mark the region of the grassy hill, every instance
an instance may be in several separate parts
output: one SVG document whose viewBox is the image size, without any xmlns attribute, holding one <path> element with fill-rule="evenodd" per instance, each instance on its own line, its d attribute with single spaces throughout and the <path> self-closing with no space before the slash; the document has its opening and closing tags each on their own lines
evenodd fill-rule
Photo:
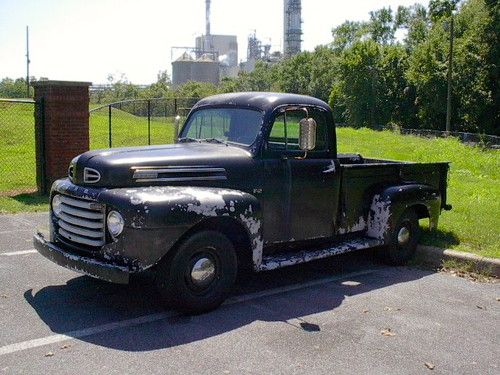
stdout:
<svg viewBox="0 0 500 375">
<path fill-rule="evenodd" d="M 148 145 L 148 124 L 147 117 L 141 117 L 113 108 L 112 111 L 112 147 L 143 145 Z M 99 110 L 92 112 L 90 118 L 90 149 L 109 148 L 109 121 L 108 108 L 104 108 Z M 161 144 L 172 143 L 174 132 L 174 122 L 172 117 L 153 117 L 150 122 L 151 136 L 151 144 Z"/>
<path fill-rule="evenodd" d="M 445 161 L 451 162 L 448 202 L 454 206 L 452 211 L 442 213 L 439 230 L 434 232 L 424 231 L 422 243 L 477 253 L 481 255 L 500 258 L 500 185 L 499 181 L 500 165 L 500 151 L 465 146 L 455 139 L 426 139 L 414 136 L 404 136 L 388 131 L 376 131 L 365 129 L 338 128 L 339 152 L 360 153 L 365 156 L 371 157 L 422 162 Z M 28 105 L 16 105 L 14 110 L 8 109 L 9 118 L 0 114 L 0 192 L 8 190 L 33 188 L 35 184 L 34 141 L 32 108 Z M 114 109 L 112 118 L 113 146 L 138 145 L 147 145 L 147 118 L 139 117 Z M 39 198 L 33 195 L 19 195 L 12 197 L 0 196 L 0 212 L 38 211 L 47 209 L 45 198 Z M 100 110 L 91 114 L 90 129 L 90 141 L 92 149 L 108 147 L 108 110 Z M 173 138 L 173 120 L 154 118 L 151 122 L 151 144 L 171 143 Z"/>
</svg>

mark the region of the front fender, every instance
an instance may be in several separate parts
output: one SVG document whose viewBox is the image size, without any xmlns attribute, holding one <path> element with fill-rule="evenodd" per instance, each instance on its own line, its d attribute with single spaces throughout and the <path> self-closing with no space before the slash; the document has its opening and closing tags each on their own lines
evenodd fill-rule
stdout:
<svg viewBox="0 0 500 375">
<path fill-rule="evenodd" d="M 367 235 L 374 238 L 382 239 L 387 242 L 392 230 L 396 224 L 399 217 L 406 209 L 413 207 L 424 206 L 429 214 L 430 226 L 431 229 L 437 227 L 441 204 L 441 197 L 439 191 L 431 186 L 422 184 L 406 184 L 408 185 L 393 186 L 385 189 L 374 195 L 370 207 L 368 219 Z"/>
<path fill-rule="evenodd" d="M 255 196 L 238 190 L 200 187 L 147 187 L 143 188 L 122 188 L 103 191 L 99 196 L 99 200 L 105 203 L 111 209 L 116 209 L 123 215 L 128 232 L 135 232 L 136 246 L 141 246 L 140 255 L 144 263 L 150 266 L 158 262 L 190 228 L 211 217 L 230 217 L 241 223 L 248 233 L 252 247 L 254 264 L 261 263 L 263 243 L 261 222 L 262 218 L 260 204 Z"/>
</svg>

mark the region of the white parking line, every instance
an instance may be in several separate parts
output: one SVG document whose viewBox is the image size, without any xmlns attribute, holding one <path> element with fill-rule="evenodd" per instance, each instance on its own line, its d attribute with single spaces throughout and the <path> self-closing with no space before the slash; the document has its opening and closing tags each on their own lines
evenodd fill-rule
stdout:
<svg viewBox="0 0 500 375">
<path fill-rule="evenodd" d="M 33 249 L 29 249 L 31 250 L 26 250 L 10 252 L 0 253 L 0 256 L 12 256 L 30 254 L 37 253 L 37 250 Z"/>
<path fill-rule="evenodd" d="M 161 313 L 151 314 L 136 318 L 101 325 L 49 336 L 7 345 L 0 347 L 0 356 L 59 342 L 69 340 L 81 338 L 101 333 L 158 321 L 166 319 L 178 315 L 174 312 Z M 329 277 L 298 284 L 291 285 L 235 297 L 229 299 L 222 305 L 231 305 L 244 302 L 297 290 L 329 283 L 348 278 L 360 276 L 373 273 L 374 269 L 370 269 L 362 271 L 334 277 Z"/>
</svg>

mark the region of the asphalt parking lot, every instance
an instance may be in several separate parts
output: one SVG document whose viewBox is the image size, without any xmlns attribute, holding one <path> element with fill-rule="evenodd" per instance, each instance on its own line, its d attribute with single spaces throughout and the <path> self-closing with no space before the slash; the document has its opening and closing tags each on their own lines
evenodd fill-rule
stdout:
<svg viewBox="0 0 500 375">
<path fill-rule="evenodd" d="M 399 374 L 403 373 L 500 374 L 499 284 L 476 283 L 446 274 L 405 267 L 387 267 L 375 262 L 369 253 L 358 253 L 309 264 L 252 276 L 238 284 L 231 299 L 216 311 L 195 317 L 181 316 L 158 305 L 157 296 L 148 278 L 144 277 L 129 286 L 113 285 L 86 277 L 52 264 L 33 250 L 31 239 L 35 227 L 46 222 L 46 214 L 0 215 L 0 373 L 103 374 L 122 373 L 287 374 L 301 373 L 314 374 Z"/>
</svg>

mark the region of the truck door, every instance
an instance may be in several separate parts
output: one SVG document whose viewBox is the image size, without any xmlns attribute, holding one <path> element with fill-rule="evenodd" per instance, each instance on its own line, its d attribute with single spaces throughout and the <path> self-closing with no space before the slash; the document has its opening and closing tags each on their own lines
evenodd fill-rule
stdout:
<svg viewBox="0 0 500 375">
<path fill-rule="evenodd" d="M 314 118 L 317 123 L 317 133 L 316 148 L 308 153 L 305 158 L 304 152 L 300 150 L 298 145 L 299 121 L 306 116 L 302 109 L 295 109 L 283 111 L 276 115 L 269 137 L 264 165 L 268 181 L 264 186 L 272 190 L 273 194 L 273 199 L 266 199 L 264 206 L 265 212 L 267 203 L 274 204 L 273 218 L 267 216 L 264 211 L 265 238 L 272 232 L 272 238 L 278 242 L 285 242 L 327 237 L 331 237 L 335 232 L 337 210 L 340 186 L 340 168 L 337 160 L 329 157 L 329 144 L 327 128 L 329 124 L 327 114 L 322 110 L 315 108 L 308 108 L 309 116 Z M 272 188 L 268 183 L 274 184 Z M 272 226 L 268 231 L 267 226 Z"/>
</svg>

